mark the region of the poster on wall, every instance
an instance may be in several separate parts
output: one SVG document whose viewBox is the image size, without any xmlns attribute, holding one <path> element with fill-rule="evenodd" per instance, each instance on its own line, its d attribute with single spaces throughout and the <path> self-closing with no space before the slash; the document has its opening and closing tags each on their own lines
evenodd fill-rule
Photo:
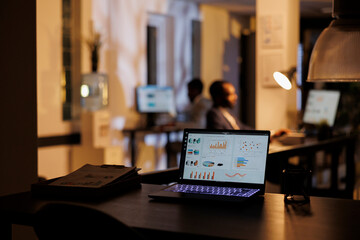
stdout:
<svg viewBox="0 0 360 240">
<path fill-rule="evenodd" d="M 283 69 L 283 56 L 280 52 L 275 54 L 270 54 L 264 55 L 260 57 L 260 77 L 262 84 L 263 87 L 280 87 L 274 79 L 272 74 L 276 71 L 282 71 Z"/>
<path fill-rule="evenodd" d="M 281 15 L 267 15 L 269 16 L 264 16 L 260 17 L 260 36 L 261 48 L 266 49 L 278 49 L 282 48 L 284 44 L 283 41 L 283 20 L 282 22 L 283 16 Z"/>
</svg>

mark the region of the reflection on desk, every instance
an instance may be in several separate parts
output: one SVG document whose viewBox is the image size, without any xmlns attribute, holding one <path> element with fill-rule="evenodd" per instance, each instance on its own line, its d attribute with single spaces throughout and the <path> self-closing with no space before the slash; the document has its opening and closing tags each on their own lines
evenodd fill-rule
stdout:
<svg viewBox="0 0 360 240">
<path fill-rule="evenodd" d="M 357 239 L 360 233 L 360 221 L 356 221 L 360 213 L 360 201 L 327 198 L 311 197 L 309 204 L 299 205 L 285 205 L 283 194 L 265 194 L 264 200 L 259 202 L 250 202 L 238 204 L 207 201 L 185 202 L 159 202 L 148 199 L 148 194 L 164 187 L 160 185 L 143 184 L 141 189 L 136 189 L 113 198 L 98 202 L 64 201 L 94 208 L 109 214 L 129 226 L 134 228 L 150 239 L 195 239 L 253 239 L 284 239 L 288 240 L 297 239 L 318 240 L 327 239 Z M 55 200 L 46 200 L 32 197 L 30 192 L 0 197 L 1 239 L 11 239 L 11 224 L 31 225 L 34 213 L 48 202 L 59 202 Z"/>
</svg>

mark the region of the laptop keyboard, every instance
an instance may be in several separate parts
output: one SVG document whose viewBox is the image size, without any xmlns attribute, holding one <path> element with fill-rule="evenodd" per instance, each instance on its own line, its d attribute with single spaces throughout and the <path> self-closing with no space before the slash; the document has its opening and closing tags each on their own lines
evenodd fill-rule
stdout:
<svg viewBox="0 0 360 240">
<path fill-rule="evenodd" d="M 204 194 L 219 195 L 228 196 L 245 197 L 249 197 L 256 193 L 257 192 L 261 190 L 257 189 L 239 188 L 230 187 L 208 186 L 198 185 L 180 184 L 176 184 L 166 189 L 165 190 L 165 191 L 178 192 L 183 193 Z"/>
</svg>

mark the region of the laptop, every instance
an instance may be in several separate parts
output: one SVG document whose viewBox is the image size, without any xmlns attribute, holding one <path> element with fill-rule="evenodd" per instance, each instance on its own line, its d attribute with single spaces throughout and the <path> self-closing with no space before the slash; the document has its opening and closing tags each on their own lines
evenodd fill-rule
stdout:
<svg viewBox="0 0 360 240">
<path fill-rule="evenodd" d="M 166 187 L 160 191 L 149 194 L 150 198 L 162 200 L 167 199 L 202 199 L 232 201 L 242 201 L 254 198 L 263 195 L 265 191 L 265 172 L 269 145 L 270 131 L 248 130 L 218 130 L 196 129 L 185 129 L 183 137 L 178 180 L 176 184 Z"/>
</svg>

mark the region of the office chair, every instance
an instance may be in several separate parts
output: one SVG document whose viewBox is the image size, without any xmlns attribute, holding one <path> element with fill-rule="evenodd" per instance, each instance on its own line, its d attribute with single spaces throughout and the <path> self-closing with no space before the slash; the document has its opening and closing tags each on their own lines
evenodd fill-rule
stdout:
<svg viewBox="0 0 360 240">
<path fill-rule="evenodd" d="M 95 209 L 83 206 L 63 203 L 50 203 L 41 208 L 35 215 L 34 228 L 35 232 L 40 240 L 46 240 L 50 239 L 55 240 L 60 239 L 64 240 L 73 239 L 97 239 L 101 240 L 110 239 L 124 239 L 139 240 L 146 239 L 133 229 L 111 216 Z"/>
</svg>

